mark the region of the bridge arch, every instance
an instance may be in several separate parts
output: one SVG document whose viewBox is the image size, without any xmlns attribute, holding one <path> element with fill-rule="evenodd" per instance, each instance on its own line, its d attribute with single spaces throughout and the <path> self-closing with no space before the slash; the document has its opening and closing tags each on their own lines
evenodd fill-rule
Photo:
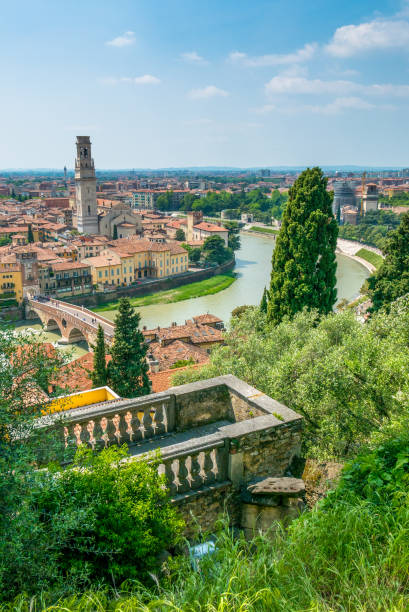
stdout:
<svg viewBox="0 0 409 612">
<path fill-rule="evenodd" d="M 69 332 L 67 337 L 68 343 L 85 342 L 89 345 L 88 338 L 81 330 L 75 327 L 72 327 Z"/>
<path fill-rule="evenodd" d="M 44 321 L 44 325 L 45 331 L 58 331 L 62 336 L 62 331 L 58 321 L 52 318 L 46 317 Z"/>
</svg>

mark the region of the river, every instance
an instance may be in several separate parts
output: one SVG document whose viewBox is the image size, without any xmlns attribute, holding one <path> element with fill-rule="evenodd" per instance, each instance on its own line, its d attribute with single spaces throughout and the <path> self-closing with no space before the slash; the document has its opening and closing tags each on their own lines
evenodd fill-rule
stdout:
<svg viewBox="0 0 409 612">
<path fill-rule="evenodd" d="M 236 252 L 236 264 L 235 271 L 238 277 L 230 287 L 219 293 L 174 303 L 145 306 L 138 309 L 141 315 L 141 324 L 151 328 L 158 326 L 164 327 L 169 325 L 173 322 L 180 324 L 193 316 L 205 313 L 213 313 L 228 323 L 231 311 L 237 306 L 245 304 L 259 304 L 261 299 L 264 287 L 268 286 L 271 269 L 271 257 L 275 242 L 271 237 L 241 234 L 241 249 Z M 362 265 L 343 255 L 337 255 L 338 268 L 337 273 L 337 283 L 338 295 L 337 302 L 344 298 L 350 301 L 359 295 L 359 290 L 369 273 Z M 72 350 L 74 359 L 87 352 L 86 342 L 74 345 L 68 345 L 62 350 Z M 41 337 L 47 342 L 58 342 L 60 336 L 54 332 L 43 332 Z M 100 312 L 106 318 L 114 320 L 117 311 Z M 29 326 L 40 333 L 41 328 L 40 324 L 32 324 Z M 26 322 L 16 325 L 17 330 L 29 327 Z"/>
<path fill-rule="evenodd" d="M 241 249 L 236 252 L 236 264 L 235 271 L 239 277 L 230 287 L 219 293 L 169 304 L 159 304 L 141 307 L 137 310 L 141 313 L 142 324 L 150 328 L 157 326 L 167 326 L 174 322 L 180 324 L 193 316 L 205 313 L 211 313 L 221 318 L 227 323 L 230 318 L 231 311 L 237 306 L 245 304 L 259 304 L 261 299 L 264 287 L 268 286 L 271 269 L 271 259 L 275 241 L 270 237 L 255 235 L 241 234 Z M 343 298 L 351 300 L 359 295 L 359 291 L 364 281 L 368 277 L 368 272 L 362 265 L 343 255 L 337 255 L 338 268 L 337 275 L 338 302 Z M 109 311 L 99 313 L 113 321 L 117 311 Z"/>
</svg>

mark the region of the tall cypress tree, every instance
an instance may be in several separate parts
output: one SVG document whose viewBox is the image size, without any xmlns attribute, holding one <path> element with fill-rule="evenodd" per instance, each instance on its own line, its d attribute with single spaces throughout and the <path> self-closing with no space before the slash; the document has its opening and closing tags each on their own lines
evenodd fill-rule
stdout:
<svg viewBox="0 0 409 612">
<path fill-rule="evenodd" d="M 315 309 L 324 314 L 330 313 L 336 300 L 336 260 L 335 255 L 338 227 L 332 211 L 331 196 L 326 190 L 327 180 L 319 167 L 303 171 L 289 191 L 289 199 L 283 215 L 282 225 L 273 254 L 269 304 L 268 309 L 269 319 L 278 324 L 286 315 L 291 317 L 305 307 Z"/>
<path fill-rule="evenodd" d="M 114 225 L 113 234 L 113 238 L 114 240 L 118 239 L 118 234 L 117 225 Z"/>
<path fill-rule="evenodd" d="M 266 287 L 265 286 L 263 293 L 262 299 L 260 305 L 260 310 L 265 313 L 267 313 L 268 309 L 268 305 L 269 293 Z"/>
<path fill-rule="evenodd" d="M 409 211 L 401 216 L 401 224 L 397 229 L 390 232 L 385 242 L 384 252 L 385 258 L 380 268 L 368 279 L 369 293 L 373 303 L 372 309 L 376 311 L 383 306 L 387 306 L 393 301 L 409 292 Z"/>
<path fill-rule="evenodd" d="M 28 225 L 28 229 L 27 236 L 29 244 L 34 242 L 34 237 L 31 224 Z"/>
<path fill-rule="evenodd" d="M 107 381 L 106 353 L 104 331 L 101 325 L 98 325 L 97 338 L 96 345 L 92 348 L 94 348 L 93 360 L 93 370 L 90 374 L 91 379 L 95 387 L 100 387 L 106 385 Z"/>
<path fill-rule="evenodd" d="M 139 329 L 140 315 L 131 305 L 129 298 L 120 298 L 118 312 L 115 321 L 115 332 L 113 345 L 111 349 L 111 360 L 108 366 L 108 383 L 116 393 L 123 397 L 130 398 L 145 395 L 151 393 L 151 386 L 148 374 L 148 365 L 146 359 L 146 355 L 148 348 L 143 335 Z"/>
</svg>

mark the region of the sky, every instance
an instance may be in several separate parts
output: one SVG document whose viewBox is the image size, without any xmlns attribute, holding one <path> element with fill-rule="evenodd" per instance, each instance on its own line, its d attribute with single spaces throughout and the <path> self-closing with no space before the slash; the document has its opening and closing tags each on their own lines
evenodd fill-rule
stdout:
<svg viewBox="0 0 409 612">
<path fill-rule="evenodd" d="M 91 135 L 96 168 L 102 169 L 207 166 L 253 167 L 319 165 L 409 166 L 409 0 L 231 0 L 12 0 L 0 0 L 1 35 L 0 40 L 0 168 L 73 168 L 76 135 Z"/>
</svg>

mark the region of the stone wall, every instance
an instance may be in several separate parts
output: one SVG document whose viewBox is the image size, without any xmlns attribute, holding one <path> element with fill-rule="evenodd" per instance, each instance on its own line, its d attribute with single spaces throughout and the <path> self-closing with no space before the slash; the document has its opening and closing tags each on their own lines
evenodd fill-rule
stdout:
<svg viewBox="0 0 409 612">
<path fill-rule="evenodd" d="M 197 540 L 200 533 L 211 533 L 215 531 L 215 524 L 221 517 L 227 513 L 231 524 L 239 527 L 241 518 L 241 506 L 239 497 L 232 487 L 231 483 L 227 482 L 212 487 L 208 487 L 200 491 L 177 497 L 172 501 L 185 522 L 186 526 L 184 534 L 188 539 Z"/>
<path fill-rule="evenodd" d="M 239 442 L 239 451 L 242 455 L 243 463 L 243 481 L 248 482 L 254 478 L 270 476 L 275 477 L 283 476 L 288 469 L 295 457 L 299 456 L 301 445 L 301 421 L 286 423 L 280 426 L 246 435 Z"/>
</svg>

